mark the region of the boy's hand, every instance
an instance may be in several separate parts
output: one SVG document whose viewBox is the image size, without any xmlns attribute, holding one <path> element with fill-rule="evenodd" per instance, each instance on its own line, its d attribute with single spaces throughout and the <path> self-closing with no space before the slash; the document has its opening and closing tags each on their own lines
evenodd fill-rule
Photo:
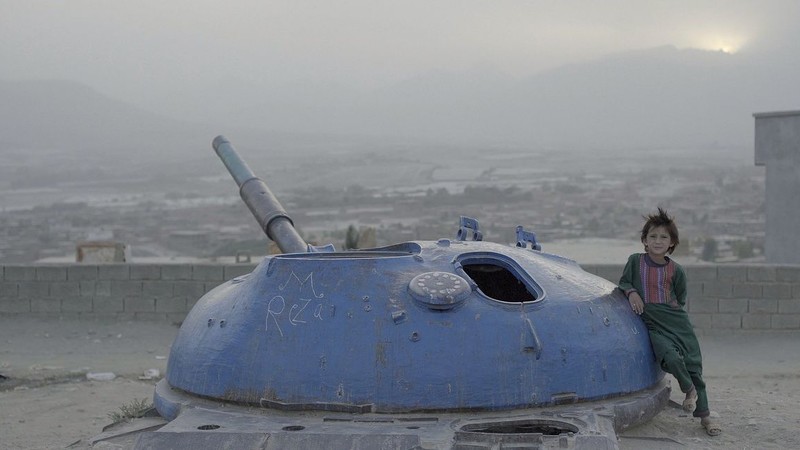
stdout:
<svg viewBox="0 0 800 450">
<path fill-rule="evenodd" d="M 629 294 L 628 299 L 632 309 L 637 315 L 641 315 L 643 313 L 644 305 L 643 301 L 638 292 L 633 291 Z"/>
</svg>

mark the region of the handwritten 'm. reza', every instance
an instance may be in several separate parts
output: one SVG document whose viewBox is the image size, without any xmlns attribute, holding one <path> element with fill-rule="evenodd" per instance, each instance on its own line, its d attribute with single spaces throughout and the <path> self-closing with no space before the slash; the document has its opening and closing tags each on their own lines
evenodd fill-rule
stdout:
<svg viewBox="0 0 800 450">
<path fill-rule="evenodd" d="M 322 314 L 323 304 L 320 302 L 309 308 L 312 301 L 323 298 L 325 294 L 316 292 L 313 281 L 313 272 L 309 273 L 302 281 L 293 271 L 286 282 L 279 286 L 279 291 L 287 291 L 282 295 L 275 295 L 268 304 L 265 326 L 265 330 L 269 331 L 271 321 L 281 336 L 284 336 L 280 324 L 280 320 L 286 320 L 293 326 L 304 324 L 313 319 L 322 320 Z M 292 295 L 292 287 L 297 286 L 297 293 Z"/>
</svg>

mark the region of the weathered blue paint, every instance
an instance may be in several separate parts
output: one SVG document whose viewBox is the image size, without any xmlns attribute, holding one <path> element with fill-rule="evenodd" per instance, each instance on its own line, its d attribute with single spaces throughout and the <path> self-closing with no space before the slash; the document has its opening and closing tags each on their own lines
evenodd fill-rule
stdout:
<svg viewBox="0 0 800 450">
<path fill-rule="evenodd" d="M 227 282 L 202 297 L 185 320 L 171 350 L 167 373 L 168 384 L 189 393 L 224 400 L 273 406 L 388 412 L 424 410 L 508 409 L 598 399 L 628 394 L 653 386 L 663 375 L 654 361 L 646 329 L 613 284 L 586 272 L 570 260 L 533 250 L 479 241 L 444 241 L 411 242 L 378 249 L 350 252 L 285 254 L 265 258 L 251 274 Z M 535 299 L 522 302 L 512 299 L 496 300 L 485 295 L 463 267 L 475 264 L 503 269 L 515 275 Z M 456 292 L 451 306 L 442 307 L 447 291 L 428 301 L 410 287 L 412 280 L 425 273 L 451 274 L 469 282 L 469 289 Z"/>
</svg>

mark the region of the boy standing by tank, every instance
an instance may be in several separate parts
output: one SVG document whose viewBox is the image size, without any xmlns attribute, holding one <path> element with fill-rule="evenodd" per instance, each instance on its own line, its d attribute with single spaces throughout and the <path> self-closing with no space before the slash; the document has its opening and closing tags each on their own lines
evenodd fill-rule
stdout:
<svg viewBox="0 0 800 450">
<path fill-rule="evenodd" d="M 701 423 L 709 435 L 719 435 L 722 429 L 710 417 L 706 389 L 702 376 L 702 359 L 699 344 L 687 313 L 684 309 L 687 294 L 685 273 L 682 267 L 669 257 L 679 243 L 678 229 L 672 217 L 659 207 L 657 213 L 645 217 L 646 221 L 641 231 L 641 238 L 645 252 L 631 255 L 628 259 L 618 286 L 625 294 L 633 311 L 641 317 L 647 327 L 655 356 L 662 369 L 675 377 L 686 396 L 683 402 L 683 409 L 702 419 Z"/>
</svg>

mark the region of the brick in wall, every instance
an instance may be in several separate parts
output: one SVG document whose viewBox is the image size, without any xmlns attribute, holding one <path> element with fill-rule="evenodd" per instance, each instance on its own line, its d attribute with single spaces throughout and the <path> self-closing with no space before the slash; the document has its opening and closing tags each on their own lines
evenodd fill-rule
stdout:
<svg viewBox="0 0 800 450">
<path fill-rule="evenodd" d="M 767 299 L 788 299 L 792 297 L 792 285 L 787 283 L 771 283 L 769 284 L 765 284 L 763 288 L 763 297 Z"/>
<path fill-rule="evenodd" d="M 723 299 L 718 301 L 718 311 L 721 313 L 734 313 L 743 314 L 748 312 L 749 300 L 747 299 L 735 298 L 730 299 Z"/>
<path fill-rule="evenodd" d="M 98 266 L 98 278 L 102 280 L 126 280 L 130 279 L 130 266 L 125 264 L 109 264 L 107 265 L 102 265 Z"/>
<path fill-rule="evenodd" d="M 702 295 L 706 297 L 724 298 L 728 298 L 732 297 L 732 284 L 728 282 L 710 281 L 704 281 Z"/>
<path fill-rule="evenodd" d="M 724 265 L 720 265 L 717 269 L 717 279 L 723 281 L 735 281 L 742 282 L 747 281 L 747 266 L 730 265 L 732 266 Z"/>
<path fill-rule="evenodd" d="M 95 294 L 95 287 L 97 283 L 96 281 L 78 281 L 79 289 L 79 295 L 86 297 L 93 297 Z"/>
<path fill-rule="evenodd" d="M 51 283 L 49 291 L 51 297 L 80 296 L 80 288 L 78 282 L 70 282 L 66 281 L 64 282 L 55 282 Z"/>
<path fill-rule="evenodd" d="M 776 268 L 776 280 L 780 282 L 800 282 L 800 266 L 796 267 L 780 267 Z"/>
<path fill-rule="evenodd" d="M 733 297 L 740 298 L 754 299 L 758 299 L 762 298 L 763 287 L 761 283 L 733 283 L 732 286 Z"/>
<path fill-rule="evenodd" d="M 38 313 L 61 313 L 61 298 L 34 298 L 30 300 L 31 312 Z"/>
<path fill-rule="evenodd" d="M 18 296 L 24 298 L 45 298 L 49 296 L 50 283 L 42 281 L 24 281 L 18 283 Z"/>
<path fill-rule="evenodd" d="M 94 296 L 111 296 L 111 281 L 99 280 L 94 284 Z"/>
<path fill-rule="evenodd" d="M 121 297 L 105 297 L 99 296 L 92 299 L 92 309 L 94 313 L 99 314 L 120 313 L 124 312 L 124 299 Z"/>
<path fill-rule="evenodd" d="M 783 299 L 778 301 L 778 314 L 800 314 L 800 299 Z"/>
<path fill-rule="evenodd" d="M 747 329 L 771 329 L 771 322 L 772 314 L 746 314 L 742 316 L 742 328 Z"/>
<path fill-rule="evenodd" d="M 61 299 L 61 311 L 66 312 L 93 312 L 93 303 L 92 298 L 86 297 L 66 297 Z"/>
<path fill-rule="evenodd" d="M 0 301 L 0 313 L 27 313 L 31 312 L 30 301 L 28 298 L 11 298 Z"/>
<path fill-rule="evenodd" d="M 137 313 L 140 312 L 155 312 L 155 299 L 147 299 L 139 297 L 124 297 L 124 311 L 127 312 Z"/>
<path fill-rule="evenodd" d="M 776 268 L 773 266 L 749 266 L 747 270 L 747 277 L 748 281 L 775 281 L 777 272 Z"/>
<path fill-rule="evenodd" d="M 36 276 L 36 271 L 35 267 L 31 266 L 5 266 L 4 271 L 4 279 L 7 281 L 31 281 L 35 280 Z"/>
<path fill-rule="evenodd" d="M 800 314 L 773 314 L 772 317 L 772 329 L 796 329 L 800 328 Z"/>
<path fill-rule="evenodd" d="M 778 304 L 777 300 L 771 299 L 761 299 L 757 300 L 749 300 L 748 312 L 752 314 L 777 313 Z"/>
<path fill-rule="evenodd" d="M 98 280 L 98 266 L 94 265 L 72 265 L 67 268 L 67 279 L 71 281 L 77 281 Z"/>
<path fill-rule="evenodd" d="M 164 265 L 161 269 L 162 280 L 192 280 L 192 266 L 188 265 Z"/>
<path fill-rule="evenodd" d="M 714 314 L 712 317 L 712 328 L 742 328 L 742 315 L 738 314 L 725 314 L 721 313 L 719 314 Z"/>
<path fill-rule="evenodd" d="M 707 329 L 711 328 L 711 322 L 713 314 L 709 313 L 690 313 L 690 320 L 692 324 L 694 329 Z"/>
<path fill-rule="evenodd" d="M 173 289 L 174 283 L 170 281 L 143 281 L 142 288 L 142 292 L 144 297 L 165 298 L 169 298 L 173 297 Z"/>
<path fill-rule="evenodd" d="M 130 280 L 161 280 L 161 266 L 157 265 L 149 264 L 143 265 L 130 265 Z"/>
<path fill-rule="evenodd" d="M 141 296 L 143 291 L 142 287 L 143 283 L 142 281 L 133 281 L 119 280 L 111 281 L 111 296 L 121 296 L 125 297 L 130 296 Z"/>
<path fill-rule="evenodd" d="M 719 311 L 718 306 L 719 300 L 715 298 L 703 297 L 695 297 L 691 299 L 691 301 L 687 302 L 687 308 L 689 312 L 694 313 L 715 313 Z"/>
<path fill-rule="evenodd" d="M 192 279 L 201 281 L 212 280 L 223 281 L 223 267 L 218 265 L 204 265 L 192 265 Z"/>
<path fill-rule="evenodd" d="M 164 298 L 156 299 L 156 305 L 155 312 L 171 313 L 182 312 L 187 312 L 186 307 L 186 301 L 185 297 L 173 297 L 169 298 Z"/>
<path fill-rule="evenodd" d="M 19 296 L 18 284 L 14 282 L 0 282 L 0 299 L 7 298 L 15 298 Z"/>
<path fill-rule="evenodd" d="M 684 266 L 686 273 L 688 281 L 708 281 L 717 280 L 717 266 L 709 266 L 703 265 L 701 266 Z"/>
<path fill-rule="evenodd" d="M 689 281 L 687 284 L 687 294 L 689 301 L 693 298 L 702 296 L 703 288 L 702 282 L 698 281 Z"/>
<path fill-rule="evenodd" d="M 40 266 L 36 268 L 36 281 L 67 281 L 67 266 Z"/>
</svg>

